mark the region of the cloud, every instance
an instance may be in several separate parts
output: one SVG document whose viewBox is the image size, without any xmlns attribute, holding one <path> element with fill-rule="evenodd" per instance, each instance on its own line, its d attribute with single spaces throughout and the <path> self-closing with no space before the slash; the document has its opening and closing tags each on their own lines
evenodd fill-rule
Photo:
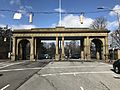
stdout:
<svg viewBox="0 0 120 90">
<path fill-rule="evenodd" d="M 118 29 L 118 22 L 117 21 L 113 21 L 113 22 L 108 21 L 107 24 L 107 28 L 110 30 L 114 30 Z"/>
<path fill-rule="evenodd" d="M 10 5 L 17 5 L 18 6 L 18 10 L 17 11 L 22 13 L 23 14 L 28 14 L 28 10 L 29 12 L 32 11 L 33 7 L 32 9 L 32 6 L 26 5 L 22 5 L 22 4 L 21 0 L 10 0 Z"/>
<path fill-rule="evenodd" d="M 56 9 L 54 9 L 54 11 L 59 12 L 66 12 L 66 10 L 58 8 Z"/>
<path fill-rule="evenodd" d="M 26 5 L 24 6 L 20 6 L 18 12 L 20 12 L 25 15 L 28 16 L 29 15 L 28 11 L 32 11 L 33 7 L 32 9 L 32 6 L 28 6 Z"/>
<path fill-rule="evenodd" d="M 10 27 L 13 29 L 27 29 L 36 28 L 38 26 L 32 25 L 11 25 Z"/>
<path fill-rule="evenodd" d="M 12 30 L 17 29 L 26 29 L 37 28 L 37 26 L 33 25 L 9 25 L 8 27 L 12 29 Z M 0 24 L 0 27 L 6 27 L 6 25 L 4 24 Z"/>
<path fill-rule="evenodd" d="M 10 0 L 9 4 L 10 2 L 10 5 L 16 4 L 17 5 L 21 5 L 21 0 Z"/>
<path fill-rule="evenodd" d="M 10 0 L 10 3 L 11 5 L 14 4 L 14 0 Z"/>
<path fill-rule="evenodd" d="M 63 25 L 61 26 L 69 27 L 73 27 L 86 28 L 90 26 L 93 21 L 93 19 L 91 18 L 84 17 L 84 19 L 83 24 L 80 24 L 79 16 L 77 15 L 70 14 L 66 16 L 62 19 L 61 24 Z M 55 24 L 52 24 L 53 27 Z M 59 24 L 57 25 L 60 25 L 60 21 Z"/>
<path fill-rule="evenodd" d="M 120 5 L 115 5 L 112 10 L 114 10 L 110 12 L 109 15 L 114 16 L 117 14 L 115 13 L 120 13 Z"/>
<path fill-rule="evenodd" d="M 0 24 L 0 27 L 6 27 L 6 25 L 2 24 Z"/>
<path fill-rule="evenodd" d="M 5 15 L 4 14 L 0 14 L 0 17 L 5 18 Z"/>
<path fill-rule="evenodd" d="M 62 19 L 61 24 L 62 22 L 62 26 L 68 27 L 79 28 L 89 28 L 92 23 L 94 20 L 94 19 L 86 17 L 84 17 L 83 22 L 83 24 L 80 24 L 80 20 L 78 15 L 74 15 L 70 14 L 66 16 Z M 113 22 L 108 21 L 107 24 L 107 29 L 110 30 L 116 30 L 118 27 L 118 22 L 117 21 L 113 21 Z M 59 24 L 55 23 L 50 26 L 52 27 L 60 26 L 60 21 Z"/>
</svg>

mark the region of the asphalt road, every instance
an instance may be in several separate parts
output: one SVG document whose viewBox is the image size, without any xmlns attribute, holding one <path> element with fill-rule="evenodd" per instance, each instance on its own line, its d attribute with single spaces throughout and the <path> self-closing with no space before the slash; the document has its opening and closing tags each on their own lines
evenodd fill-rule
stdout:
<svg viewBox="0 0 120 90">
<path fill-rule="evenodd" d="M 31 77 L 36 73 L 42 69 L 40 68 L 42 68 L 50 62 L 39 62 L 41 61 L 34 62 L 26 61 L 22 61 L 20 62 L 0 62 L 0 90 L 15 90 L 19 87 L 24 83 Z M 35 68 L 36 67 L 38 68 Z"/>
<path fill-rule="evenodd" d="M 83 62 L 85 63 L 79 62 L 56 62 L 52 63 L 49 63 L 46 67 L 42 68 L 39 72 L 35 74 L 26 82 L 17 89 L 18 90 L 120 90 L 120 75 L 116 74 L 112 71 L 112 65 L 100 62 Z"/>
</svg>

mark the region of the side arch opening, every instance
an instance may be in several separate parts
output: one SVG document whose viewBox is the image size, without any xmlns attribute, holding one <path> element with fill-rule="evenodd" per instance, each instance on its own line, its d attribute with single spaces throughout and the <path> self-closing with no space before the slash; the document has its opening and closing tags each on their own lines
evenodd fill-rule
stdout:
<svg viewBox="0 0 120 90">
<path fill-rule="evenodd" d="M 103 59 L 102 55 L 103 57 L 103 44 L 101 40 L 99 39 L 93 39 L 91 42 L 90 52 L 92 60 L 93 59 L 103 60 L 101 59 Z"/>
<path fill-rule="evenodd" d="M 24 39 L 20 41 L 18 45 L 18 60 L 29 60 L 30 58 L 30 44 L 29 40 L 25 39 Z"/>
</svg>

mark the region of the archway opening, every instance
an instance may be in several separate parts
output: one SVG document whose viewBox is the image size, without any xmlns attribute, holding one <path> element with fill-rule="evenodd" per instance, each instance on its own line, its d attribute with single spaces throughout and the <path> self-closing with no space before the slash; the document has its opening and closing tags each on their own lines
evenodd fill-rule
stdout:
<svg viewBox="0 0 120 90">
<path fill-rule="evenodd" d="M 103 58 L 102 59 L 103 53 L 103 44 L 101 40 L 99 39 L 93 39 L 91 43 L 90 51 L 91 55 L 92 60 L 93 59 L 97 59 L 102 60 Z"/>
<path fill-rule="evenodd" d="M 25 40 L 21 40 L 18 45 L 18 60 L 29 60 L 30 58 L 30 42 L 28 40 L 24 39 Z"/>
</svg>

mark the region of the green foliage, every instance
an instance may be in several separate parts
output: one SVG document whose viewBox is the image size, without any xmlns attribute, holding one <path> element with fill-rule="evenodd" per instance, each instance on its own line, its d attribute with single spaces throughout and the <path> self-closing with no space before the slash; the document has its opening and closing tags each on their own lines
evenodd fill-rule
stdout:
<svg viewBox="0 0 120 90">
<path fill-rule="evenodd" d="M 10 45 L 12 42 L 11 38 L 12 34 L 12 33 L 11 29 L 8 29 L 8 27 L 1 28 L 0 26 L 0 47 L 2 51 L 2 48 L 6 49 L 6 52 L 10 51 Z"/>
</svg>

